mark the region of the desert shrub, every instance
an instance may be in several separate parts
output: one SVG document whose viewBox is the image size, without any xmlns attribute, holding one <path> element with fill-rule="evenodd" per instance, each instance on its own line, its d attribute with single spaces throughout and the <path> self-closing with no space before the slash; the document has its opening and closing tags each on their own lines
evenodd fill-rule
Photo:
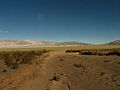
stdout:
<svg viewBox="0 0 120 90">
<path fill-rule="evenodd" d="M 74 53 L 79 52 L 80 54 L 81 50 L 72 50 L 72 52 L 76 52 Z"/>
<path fill-rule="evenodd" d="M 63 57 L 62 59 L 61 57 L 60 61 L 64 61 Z"/>
<path fill-rule="evenodd" d="M 31 60 L 37 56 L 42 55 L 44 53 L 49 52 L 46 50 L 30 50 L 26 51 L 28 50 L 24 51 L 19 51 L 21 50 L 17 51 L 1 51 L 0 54 L 0 59 L 4 60 L 4 63 L 9 67 L 12 69 L 14 69 L 18 68 L 19 64 L 26 64 L 30 62 Z"/>
<path fill-rule="evenodd" d="M 71 50 L 66 50 L 65 52 L 67 53 L 71 53 Z"/>
<path fill-rule="evenodd" d="M 81 55 L 95 55 L 104 56 L 115 55 L 120 56 L 120 49 L 112 48 L 114 49 L 89 49 L 75 50 L 70 49 L 72 50 L 66 50 L 66 53 L 76 53 L 77 52 Z"/>
<path fill-rule="evenodd" d="M 101 56 L 105 55 L 103 53 L 98 53 L 97 55 Z"/>
<path fill-rule="evenodd" d="M 117 62 L 117 64 L 120 64 L 120 62 Z"/>
<path fill-rule="evenodd" d="M 82 54 L 80 55 L 92 55 L 94 54 L 90 51 L 85 51 L 80 53 Z"/>
<path fill-rule="evenodd" d="M 70 49 L 72 50 L 67 50 L 64 52 L 69 53 L 78 53 L 76 52 L 80 53 L 82 51 L 80 50 L 74 50 Z"/>
<path fill-rule="evenodd" d="M 115 55 L 120 56 L 120 52 L 118 51 L 112 51 L 106 54 L 107 56 L 111 55 Z"/>
<path fill-rule="evenodd" d="M 3 73 L 8 71 L 5 69 L 2 70 Z"/>
</svg>

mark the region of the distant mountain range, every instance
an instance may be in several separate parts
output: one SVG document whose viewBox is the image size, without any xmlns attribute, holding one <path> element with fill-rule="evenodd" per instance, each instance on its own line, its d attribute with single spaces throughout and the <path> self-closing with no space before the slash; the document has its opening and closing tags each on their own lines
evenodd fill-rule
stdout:
<svg viewBox="0 0 120 90">
<path fill-rule="evenodd" d="M 47 41 L 33 40 L 0 40 L 0 45 L 6 45 L 4 46 L 11 45 L 20 45 L 18 46 L 22 45 L 26 45 L 35 46 L 40 46 L 38 45 L 43 46 L 51 46 L 58 45 L 56 46 L 65 45 L 92 45 L 92 44 L 80 42 L 73 41 L 69 42 L 61 42 Z M 118 40 L 111 42 L 105 44 L 110 45 L 120 45 L 120 40 Z"/>
<path fill-rule="evenodd" d="M 33 40 L 0 40 L 0 45 L 5 45 L 3 46 L 12 45 L 10 46 L 14 45 L 12 46 L 16 45 L 20 45 L 18 46 L 23 45 L 36 46 L 58 46 L 65 45 L 63 46 L 68 45 L 88 45 L 88 43 L 76 42 L 77 41 L 65 42 L 59 42 L 51 41 L 47 41 Z"/>
<path fill-rule="evenodd" d="M 54 42 L 46 41 L 32 40 L 0 40 L 0 45 L 54 45 L 56 43 Z"/>
<path fill-rule="evenodd" d="M 114 41 L 113 41 L 109 43 L 106 44 L 110 45 L 120 45 L 120 40 L 116 40 Z"/>
</svg>

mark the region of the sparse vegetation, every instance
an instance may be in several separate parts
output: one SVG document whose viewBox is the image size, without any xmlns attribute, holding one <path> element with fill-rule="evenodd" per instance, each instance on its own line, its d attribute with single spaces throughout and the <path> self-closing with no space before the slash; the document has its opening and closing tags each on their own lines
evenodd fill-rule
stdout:
<svg viewBox="0 0 120 90">
<path fill-rule="evenodd" d="M 79 52 L 80 54 L 81 50 L 74 50 L 70 49 L 72 50 L 66 50 L 66 52 L 70 53 L 74 52 L 75 53 Z"/>
<path fill-rule="evenodd" d="M 81 55 L 95 55 L 104 56 L 102 55 L 108 56 L 113 55 L 120 56 L 120 49 L 84 49 L 78 50 L 74 50 L 70 49 L 72 50 L 66 50 L 66 53 L 73 53 L 77 52 Z"/>
<path fill-rule="evenodd" d="M 70 90 L 73 88 L 76 90 L 79 90 L 80 86 L 78 85 L 84 85 L 84 89 L 86 90 L 89 88 L 97 89 L 96 87 L 102 86 L 102 89 L 108 90 L 110 84 L 110 87 L 115 87 L 116 90 L 120 86 L 116 84 L 116 87 L 114 83 L 119 83 L 120 81 L 119 79 L 120 57 L 116 56 L 107 56 L 110 55 L 119 55 L 120 49 L 118 48 L 88 48 L 90 47 L 82 48 L 77 47 L 75 48 L 71 47 L 65 48 L 59 47 L 53 48 L 55 47 L 48 48 L 47 46 L 47 51 L 45 47 L 45 49 L 38 48 L 24 49 L 15 50 L 17 49 L 12 50 L 10 49 L 5 51 L 0 51 L 0 78 L 0 82 L 2 82 L 1 87 L 3 90 L 7 88 L 14 89 L 10 87 L 14 86 L 16 87 L 15 89 L 23 89 L 21 88 L 29 89 L 29 85 L 32 85 L 34 90 L 36 90 L 36 88 L 42 88 L 46 90 L 53 90 L 55 86 L 51 86 L 55 83 L 58 86 L 64 86 L 63 88 Z M 44 53 L 48 52 L 48 50 L 55 50 L 57 51 L 53 51 L 48 54 L 41 55 Z M 43 82 L 47 87 L 42 86 Z M 87 89 L 86 86 L 87 83 L 88 87 Z M 95 87 L 91 86 L 91 84 L 95 86 Z M 105 55 L 103 56 L 98 56 L 100 55 Z M 25 81 L 23 82 L 21 84 L 21 81 Z M 109 86 L 107 88 L 106 84 L 107 85 Z M 19 83 L 17 84 L 15 85 L 15 83 Z M 65 53 L 66 50 L 67 53 Z M 46 77 L 43 76 L 46 75 Z M 6 65 L 3 64 L 5 63 Z M 23 83 L 26 82 L 28 83 Z"/>
<path fill-rule="evenodd" d="M 120 56 L 120 52 L 118 51 L 112 51 L 106 54 L 107 55 L 115 55 Z"/>
<path fill-rule="evenodd" d="M 21 50 L 15 51 L 1 51 L 0 54 L 0 60 L 4 60 L 4 63 L 9 67 L 12 69 L 14 69 L 18 68 L 19 64 L 25 64 L 30 63 L 31 60 L 35 57 L 43 54 L 44 53 L 48 52 L 48 51 L 44 49 L 45 50 L 31 50 L 19 51 Z"/>
<path fill-rule="evenodd" d="M 117 62 L 117 64 L 120 64 L 120 62 Z"/>
<path fill-rule="evenodd" d="M 3 73 L 8 71 L 5 69 L 2 70 Z"/>
<path fill-rule="evenodd" d="M 60 61 L 64 61 L 65 60 L 61 58 Z"/>
</svg>

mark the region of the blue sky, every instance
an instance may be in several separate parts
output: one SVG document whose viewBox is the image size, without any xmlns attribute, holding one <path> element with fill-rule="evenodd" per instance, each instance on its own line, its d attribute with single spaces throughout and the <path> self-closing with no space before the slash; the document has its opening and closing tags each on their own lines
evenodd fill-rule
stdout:
<svg viewBox="0 0 120 90">
<path fill-rule="evenodd" d="M 0 0 L 0 39 L 17 39 L 24 40 L 22 39 L 42 40 L 63 41 L 77 41 L 95 43 L 102 43 L 114 40 L 116 40 L 120 39 L 120 0 Z"/>
</svg>

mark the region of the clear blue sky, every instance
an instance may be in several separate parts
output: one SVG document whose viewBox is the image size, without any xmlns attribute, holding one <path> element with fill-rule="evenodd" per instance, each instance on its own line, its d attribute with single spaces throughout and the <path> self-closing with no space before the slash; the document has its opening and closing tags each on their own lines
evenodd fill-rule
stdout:
<svg viewBox="0 0 120 90">
<path fill-rule="evenodd" d="M 25 39 L 42 40 L 63 41 L 78 41 L 85 42 L 98 43 L 102 43 L 114 40 L 120 39 L 120 0 L 0 0 L 0 39 L 21 39 L 19 40 Z"/>
</svg>

